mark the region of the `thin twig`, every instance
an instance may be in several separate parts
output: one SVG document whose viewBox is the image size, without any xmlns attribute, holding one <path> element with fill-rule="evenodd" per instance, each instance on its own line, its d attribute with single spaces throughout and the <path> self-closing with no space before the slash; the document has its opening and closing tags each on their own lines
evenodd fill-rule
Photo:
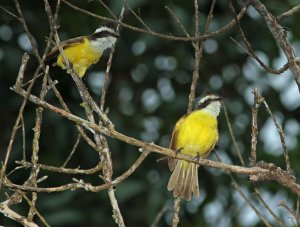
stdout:
<svg viewBox="0 0 300 227">
<path fill-rule="evenodd" d="M 262 196 L 260 191 L 256 185 L 254 188 L 254 191 L 259 200 L 261 201 L 263 205 L 266 209 L 274 218 L 280 226 L 284 227 L 285 225 L 282 221 L 273 211 L 267 203 Z"/>
<path fill-rule="evenodd" d="M 242 45 L 235 39 L 231 37 L 229 38 L 235 43 L 250 56 L 254 58 L 261 66 L 262 67 L 267 71 L 273 74 L 281 74 L 288 70 L 289 68 L 289 63 L 285 63 L 282 67 L 278 69 L 274 69 L 266 65 L 265 64 L 255 53 L 251 46 L 245 45 L 248 46 L 247 48 Z M 247 40 L 243 42 L 248 42 Z M 246 39 L 244 38 L 243 38 L 244 40 Z"/>
<path fill-rule="evenodd" d="M 209 26 L 211 22 L 212 21 L 214 8 L 216 4 L 216 0 L 213 0 L 211 4 L 210 10 L 208 16 L 207 15 L 207 20 L 205 26 L 205 33 L 207 34 L 209 30 Z"/>
<path fill-rule="evenodd" d="M 66 160 L 61 167 L 63 168 L 67 167 L 66 166 L 69 162 L 75 152 L 76 151 L 80 141 L 81 137 L 81 136 L 82 135 L 78 134 L 77 139 L 74 145 L 72 150 L 68 156 Z"/>
<path fill-rule="evenodd" d="M 165 214 L 168 208 L 168 204 L 166 203 L 159 211 L 154 219 L 153 223 L 149 226 L 151 227 L 156 227 L 164 214 Z"/>
<path fill-rule="evenodd" d="M 284 201 L 280 201 L 278 205 L 283 207 L 292 214 L 297 221 L 298 222 L 300 222 L 300 216 L 298 216 L 296 212 L 292 209 L 289 207 L 288 206 Z"/>
<path fill-rule="evenodd" d="M 222 102 L 222 104 L 223 108 L 226 121 L 229 131 L 229 133 L 233 142 L 235 149 L 236 153 L 238 156 L 239 160 L 243 167 L 244 165 L 245 167 L 245 163 L 242 156 L 240 149 L 238 145 L 235 137 L 233 131 L 230 120 L 229 119 L 229 118 L 226 106 L 224 102 Z"/>
<path fill-rule="evenodd" d="M 299 10 L 300 12 L 300 4 L 294 7 L 290 10 L 289 10 L 286 12 L 278 16 L 277 15 L 277 20 L 280 20 L 278 21 L 282 20 L 286 19 L 286 18 L 291 16 L 296 13 L 298 13 Z"/>
<path fill-rule="evenodd" d="M 137 19 L 146 29 L 147 31 L 152 32 L 152 31 L 148 26 L 143 20 L 141 17 L 136 14 L 134 10 L 133 10 L 128 6 L 125 7 L 137 18 Z"/>
<path fill-rule="evenodd" d="M 116 21 L 117 19 L 117 17 L 113 12 L 102 0 L 98 0 L 100 3 L 109 13 Z"/>
<path fill-rule="evenodd" d="M 187 37 L 190 37 L 189 33 L 187 31 L 176 14 L 175 13 L 169 6 L 165 6 L 165 8 L 174 18 L 176 22 L 183 32 Z M 194 48 L 196 48 L 196 46 L 195 42 L 191 42 Z"/>
<path fill-rule="evenodd" d="M 179 220 L 180 204 L 181 201 L 180 197 L 176 197 L 178 198 L 174 198 L 174 203 L 173 207 L 174 211 L 172 222 L 172 227 L 177 227 L 178 223 L 179 225 Z"/>
<path fill-rule="evenodd" d="M 21 21 L 21 18 L 16 15 L 8 10 L 4 7 L 1 5 L 0 4 L 0 8 L 5 12 L 11 16 L 15 18 L 20 21 Z"/>
<path fill-rule="evenodd" d="M 26 135 L 25 128 L 25 124 L 24 119 L 22 114 L 21 118 L 22 130 L 22 144 L 23 150 L 22 154 L 23 156 L 23 160 L 26 161 L 26 137 L 25 133 Z"/>
<path fill-rule="evenodd" d="M 283 152 L 285 160 L 286 166 L 286 170 L 291 173 L 292 172 L 291 165 L 289 159 L 288 151 L 285 140 L 285 136 L 282 128 L 277 121 L 269 107 L 265 99 L 264 98 L 263 103 L 267 111 L 271 117 L 277 129 L 278 133 L 280 137 L 281 143 L 283 148 Z"/>
<path fill-rule="evenodd" d="M 63 173 L 68 174 L 79 174 L 86 175 L 93 174 L 98 172 L 102 169 L 103 163 L 99 162 L 96 166 L 90 169 L 82 169 L 76 168 L 74 169 L 66 168 L 51 166 L 43 164 L 37 164 L 39 168 L 45 170 L 53 172 Z M 16 161 L 17 164 L 21 165 L 25 168 L 31 168 L 32 164 L 29 162 L 20 161 Z"/>
<path fill-rule="evenodd" d="M 50 227 L 50 226 L 47 222 L 46 220 L 40 213 L 36 208 L 32 202 L 26 195 L 25 193 L 20 190 L 16 190 L 17 194 L 18 193 L 26 200 L 30 207 L 39 218 L 46 227 Z"/>
<path fill-rule="evenodd" d="M 33 52 L 35 56 L 39 56 L 38 48 L 36 43 L 32 35 L 28 35 L 29 34 L 31 34 L 27 25 L 19 3 L 18 0 L 14 0 L 15 6 L 19 15 L 20 19 L 21 19 L 21 23 L 26 33 L 28 36 L 28 38 L 30 42 L 32 49 Z"/>
<path fill-rule="evenodd" d="M 300 197 L 298 196 L 297 197 L 296 211 L 296 215 L 299 216 L 299 212 L 300 202 Z"/>
<path fill-rule="evenodd" d="M 263 97 L 261 97 L 258 93 L 258 91 L 256 87 L 253 91 L 254 99 L 254 103 L 252 109 L 252 122 L 251 131 L 252 129 L 251 136 L 251 148 L 250 161 L 250 165 L 254 166 L 256 163 L 256 149 L 257 143 L 258 129 L 257 120 L 258 110 L 260 105 L 263 101 Z"/>
</svg>

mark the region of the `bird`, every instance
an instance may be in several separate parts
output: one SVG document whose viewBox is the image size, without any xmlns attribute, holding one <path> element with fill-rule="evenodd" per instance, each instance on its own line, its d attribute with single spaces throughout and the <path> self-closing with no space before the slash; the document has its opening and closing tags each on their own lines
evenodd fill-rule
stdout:
<svg viewBox="0 0 300 227">
<path fill-rule="evenodd" d="M 90 35 L 86 36 L 82 36 L 70 39 L 60 42 L 60 45 L 64 51 L 64 55 L 68 60 L 75 73 L 81 78 L 85 75 L 86 70 L 93 64 L 97 63 L 100 59 L 102 55 L 105 50 L 112 47 L 115 43 L 119 35 L 114 29 L 106 25 L 103 25 L 96 29 L 94 33 Z M 47 60 L 57 55 L 56 65 L 63 69 L 67 68 L 64 63 L 62 54 L 59 51 L 58 46 L 54 46 L 47 56 Z"/>
<path fill-rule="evenodd" d="M 221 103 L 222 97 L 209 91 L 198 103 L 197 109 L 181 117 L 176 124 L 173 131 L 169 148 L 178 152 L 192 156 L 196 159 L 201 158 L 207 158 L 210 153 L 214 148 L 217 143 L 219 138 L 217 118 L 221 110 Z M 198 169 L 199 165 L 195 163 L 193 163 L 183 160 L 179 160 L 175 158 L 169 158 L 168 161 L 169 168 L 172 173 L 167 186 L 168 191 L 173 191 L 174 198 L 179 197 L 185 198 L 187 201 L 191 201 L 192 195 L 199 197 Z"/>
</svg>

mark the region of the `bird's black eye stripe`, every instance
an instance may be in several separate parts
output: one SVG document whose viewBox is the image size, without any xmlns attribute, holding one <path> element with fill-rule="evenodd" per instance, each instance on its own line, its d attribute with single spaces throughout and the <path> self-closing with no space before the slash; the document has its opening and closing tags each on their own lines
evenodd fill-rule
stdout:
<svg viewBox="0 0 300 227">
<path fill-rule="evenodd" d="M 220 100 L 219 96 L 218 98 L 210 98 L 206 100 L 202 103 L 199 104 L 198 109 L 200 109 L 204 108 L 210 104 L 211 102 L 216 101 L 220 101 Z"/>
<path fill-rule="evenodd" d="M 100 31 L 102 32 L 98 32 L 91 35 L 90 38 L 93 39 L 101 38 L 111 36 L 116 37 L 118 36 L 114 33 L 107 31 Z"/>
<path fill-rule="evenodd" d="M 211 99 L 208 99 L 204 101 L 204 102 L 199 104 L 198 109 L 200 109 L 205 108 L 208 104 L 209 106 L 209 104 L 211 101 Z"/>
</svg>

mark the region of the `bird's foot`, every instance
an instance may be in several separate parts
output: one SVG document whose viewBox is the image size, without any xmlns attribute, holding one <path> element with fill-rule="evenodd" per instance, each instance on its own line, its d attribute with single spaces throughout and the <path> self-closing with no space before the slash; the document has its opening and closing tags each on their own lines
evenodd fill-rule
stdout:
<svg viewBox="0 0 300 227">
<path fill-rule="evenodd" d="M 176 149 L 175 152 L 175 157 L 173 158 L 176 158 L 179 153 L 182 153 L 180 152 L 184 149 L 182 148 L 178 148 L 180 149 Z"/>
<path fill-rule="evenodd" d="M 199 152 L 197 152 L 197 154 L 193 159 L 193 160 L 198 162 L 201 158 L 201 156 Z"/>
</svg>

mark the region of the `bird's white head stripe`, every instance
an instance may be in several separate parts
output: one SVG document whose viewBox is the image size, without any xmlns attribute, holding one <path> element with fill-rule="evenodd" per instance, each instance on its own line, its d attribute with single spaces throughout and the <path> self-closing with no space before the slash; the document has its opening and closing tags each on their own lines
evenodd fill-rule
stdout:
<svg viewBox="0 0 300 227">
<path fill-rule="evenodd" d="M 219 115 L 221 107 L 221 101 L 219 100 L 223 99 L 217 95 L 213 94 L 209 94 L 200 99 L 200 100 L 198 103 L 198 108 L 201 109 L 206 112 L 216 117 Z"/>
</svg>

